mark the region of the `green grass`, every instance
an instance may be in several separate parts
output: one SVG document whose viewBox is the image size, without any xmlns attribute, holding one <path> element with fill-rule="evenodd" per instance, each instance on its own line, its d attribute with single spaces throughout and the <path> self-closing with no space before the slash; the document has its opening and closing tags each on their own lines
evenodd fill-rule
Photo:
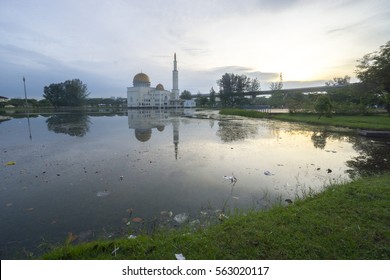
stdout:
<svg viewBox="0 0 390 280">
<path fill-rule="evenodd" d="M 317 125 L 327 125 L 360 129 L 381 130 L 390 130 L 390 117 L 385 114 L 376 114 L 364 116 L 360 115 L 334 115 L 330 118 L 323 116 L 319 119 L 317 114 L 302 113 L 288 114 L 265 114 L 265 113 L 248 110 L 238 109 L 222 109 L 219 114 L 230 115 L 236 115 L 255 118 L 266 118 L 287 121 L 300 122 Z"/>
<path fill-rule="evenodd" d="M 366 116 L 354 115 L 335 115 L 330 118 L 324 116 L 318 119 L 318 115 L 312 114 L 279 114 L 271 116 L 273 119 L 290 121 L 303 122 L 311 124 L 320 125 L 328 125 L 344 127 L 361 129 L 382 130 L 390 130 L 390 117 L 384 114 L 378 115 L 370 115 Z"/>
<path fill-rule="evenodd" d="M 234 215 L 220 224 L 194 231 L 189 229 L 175 230 L 166 229 L 151 235 L 139 236 L 135 239 L 121 239 L 106 241 L 98 241 L 77 245 L 66 244 L 42 256 L 43 259 L 175 259 L 175 253 L 181 253 L 188 259 L 345 259 L 390 259 L 390 173 L 384 175 L 360 179 L 347 184 L 331 186 L 322 192 L 296 201 L 292 204 L 287 206 L 277 205 L 266 211 L 251 211 L 247 213 Z M 115 247 L 119 247 L 115 257 L 112 253 Z"/>
</svg>

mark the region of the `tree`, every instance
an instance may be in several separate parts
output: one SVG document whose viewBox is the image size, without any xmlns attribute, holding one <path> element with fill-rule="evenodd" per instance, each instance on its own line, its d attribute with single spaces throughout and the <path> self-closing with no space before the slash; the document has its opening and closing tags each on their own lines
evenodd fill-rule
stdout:
<svg viewBox="0 0 390 280">
<path fill-rule="evenodd" d="M 225 73 L 221 79 L 217 80 L 217 84 L 219 85 L 220 91 L 220 96 L 222 104 L 229 107 L 240 104 L 243 98 L 242 94 L 249 91 L 251 86 L 252 82 L 250 78 L 244 75 L 238 75 L 231 73 Z"/>
<path fill-rule="evenodd" d="M 332 104 L 330 99 L 329 97 L 324 95 L 320 95 L 317 99 L 314 106 L 315 111 L 319 113 L 319 116 L 318 118 L 319 120 L 324 113 L 327 117 L 331 117 L 332 108 Z"/>
<path fill-rule="evenodd" d="M 255 91 L 259 91 L 261 87 L 260 88 L 260 83 L 257 78 L 253 78 L 255 79 L 252 79 L 251 84 L 250 82 L 249 90 L 255 92 Z"/>
<path fill-rule="evenodd" d="M 216 101 L 216 93 L 214 89 L 213 90 L 213 86 L 210 90 L 210 93 L 209 102 L 212 107 L 215 103 Z"/>
<path fill-rule="evenodd" d="M 185 90 L 181 93 L 180 98 L 180 99 L 189 100 L 193 99 L 192 98 L 192 95 L 190 91 L 186 90 Z"/>
<path fill-rule="evenodd" d="M 44 87 L 44 92 L 43 97 L 49 101 L 52 105 L 56 107 L 63 106 L 79 106 L 84 104 L 89 94 L 88 92 L 87 85 L 83 84 L 81 80 L 77 79 L 69 80 L 62 83 L 52 84 Z"/>
<path fill-rule="evenodd" d="M 283 80 L 282 73 L 280 73 L 279 77 L 279 81 L 275 82 L 271 82 L 270 85 L 271 92 L 272 91 L 277 91 L 282 89 L 283 87 Z"/>
<path fill-rule="evenodd" d="M 364 55 L 362 59 L 358 60 L 359 63 L 356 67 L 355 73 L 357 74 L 357 78 L 360 79 L 370 92 L 379 95 L 381 99 L 382 103 L 385 107 L 388 113 L 390 114 L 390 40 L 384 45 L 382 45 L 378 51 Z"/>
<path fill-rule="evenodd" d="M 7 105 L 12 105 L 16 107 L 25 107 L 26 105 L 26 101 L 25 99 L 17 98 L 11 98 L 13 99 L 9 99 L 9 102 L 8 100 Z M 36 107 L 38 105 L 38 101 L 35 99 L 27 99 L 27 104 L 30 106 Z"/>
<path fill-rule="evenodd" d="M 50 107 L 51 105 L 51 104 L 47 99 L 43 99 L 38 101 L 38 106 L 41 107 Z"/>
<path fill-rule="evenodd" d="M 199 92 L 198 91 L 197 96 L 196 103 L 197 107 L 201 107 L 205 106 L 208 102 L 208 100 L 206 96 L 204 96 Z"/>
<path fill-rule="evenodd" d="M 292 92 L 294 93 L 290 93 L 285 96 L 285 102 L 288 108 L 290 113 L 295 113 L 304 106 L 304 94 L 300 92 Z"/>
<path fill-rule="evenodd" d="M 347 75 L 345 75 L 343 79 L 343 77 L 334 77 L 333 80 L 330 80 L 324 84 L 327 86 L 337 86 L 348 85 L 350 84 L 350 80 L 351 78 Z"/>
</svg>

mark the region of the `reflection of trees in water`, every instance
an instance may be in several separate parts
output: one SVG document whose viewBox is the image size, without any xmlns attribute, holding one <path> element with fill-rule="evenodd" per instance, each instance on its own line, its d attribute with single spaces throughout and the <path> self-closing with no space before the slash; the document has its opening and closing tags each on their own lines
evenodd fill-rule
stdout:
<svg viewBox="0 0 390 280">
<path fill-rule="evenodd" d="M 323 130 L 322 131 L 318 130 L 320 131 L 313 131 L 312 135 L 311 136 L 311 141 L 312 141 L 315 148 L 324 149 L 326 145 L 326 141 L 328 137 L 329 136 L 327 132 Z"/>
<path fill-rule="evenodd" d="M 347 161 L 346 165 L 350 168 L 352 168 L 346 171 L 353 177 L 358 175 L 363 176 L 367 176 L 371 175 L 385 172 L 390 170 L 390 146 L 385 144 L 384 142 L 372 141 L 370 139 L 359 137 L 355 137 L 357 138 L 352 138 L 354 149 L 360 154 L 351 160 Z"/>
<path fill-rule="evenodd" d="M 312 142 L 315 148 L 324 149 L 326 146 L 328 141 L 336 140 L 347 141 L 353 144 L 354 149 L 358 155 L 347 161 L 346 165 L 349 169 L 346 171 L 352 178 L 358 176 L 367 176 L 385 172 L 390 170 L 390 146 L 385 144 L 385 141 L 372 141 L 371 139 L 362 137 L 352 136 L 348 134 L 332 132 L 319 128 L 318 129 L 305 131 L 301 130 L 286 130 L 285 133 L 292 135 L 303 135 L 310 136 Z"/>
<path fill-rule="evenodd" d="M 231 121 L 221 121 L 217 124 L 219 124 L 219 128 L 218 129 L 217 134 L 221 139 L 224 142 L 231 142 L 241 140 L 243 140 L 247 138 L 255 136 L 257 133 L 257 126 L 248 124 L 247 123 Z"/>
<path fill-rule="evenodd" d="M 48 128 L 48 130 L 57 133 L 62 133 L 67 134 L 71 136 L 76 136 L 81 137 L 85 136 L 89 129 L 90 123 L 89 116 L 85 114 L 57 114 L 59 115 L 54 115 L 48 118 L 46 121 Z"/>
</svg>

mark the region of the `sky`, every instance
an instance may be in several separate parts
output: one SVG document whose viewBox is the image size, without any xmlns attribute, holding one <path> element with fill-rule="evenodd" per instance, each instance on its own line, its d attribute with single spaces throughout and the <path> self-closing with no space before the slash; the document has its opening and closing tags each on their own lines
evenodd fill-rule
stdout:
<svg viewBox="0 0 390 280">
<path fill-rule="evenodd" d="M 225 73 L 233 73 L 259 79 L 262 90 L 268 90 L 270 83 L 278 80 L 279 73 L 283 74 L 284 88 L 320 86 L 334 77 L 351 76 L 352 82 L 357 81 L 354 73 L 358 58 L 377 50 L 390 39 L 390 0 L 340 0 L 336 1 L 318 0 L 305 1 L 287 0 L 138 0 L 0 0 L 0 96 L 11 98 L 24 98 L 23 75 L 26 80 L 27 96 L 31 98 L 42 99 L 44 86 L 77 78 L 87 85 L 91 98 L 110 97 L 126 97 L 127 87 L 132 86 L 133 77 L 141 71 L 150 77 L 152 87 L 161 82 L 167 90 L 172 90 L 173 54 L 177 54 L 180 92 L 187 90 L 194 94 L 209 92 L 212 87 L 218 92 L 217 80 Z"/>
</svg>

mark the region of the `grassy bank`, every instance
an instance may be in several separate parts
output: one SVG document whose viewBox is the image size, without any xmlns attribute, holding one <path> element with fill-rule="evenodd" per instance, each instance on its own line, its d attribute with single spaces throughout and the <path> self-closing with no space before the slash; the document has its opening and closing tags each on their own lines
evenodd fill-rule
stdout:
<svg viewBox="0 0 390 280">
<path fill-rule="evenodd" d="M 106 241 L 98 241 L 74 246 L 67 244 L 44 255 L 43 259 L 175 259 L 175 253 L 181 253 L 188 259 L 390 259 L 390 173 L 379 176 L 362 179 L 347 184 L 329 187 L 323 192 L 295 202 L 287 206 L 275 206 L 267 211 L 254 211 L 228 218 L 220 224 L 194 231 L 184 230 L 164 230 L 149 236 L 139 236 L 134 239 L 122 239 Z M 119 248 L 116 252 L 116 257 L 113 253 L 114 248 Z"/>
<path fill-rule="evenodd" d="M 317 114 L 302 113 L 288 114 L 267 114 L 260 112 L 248 110 L 238 109 L 222 109 L 219 114 L 230 115 L 236 115 L 255 118 L 267 118 L 279 120 L 288 121 L 300 122 L 317 125 L 327 125 L 360 129 L 381 130 L 390 130 L 390 117 L 386 114 L 377 114 L 364 116 L 358 115 L 334 115 L 330 118 L 323 116 L 319 119 Z"/>
</svg>

